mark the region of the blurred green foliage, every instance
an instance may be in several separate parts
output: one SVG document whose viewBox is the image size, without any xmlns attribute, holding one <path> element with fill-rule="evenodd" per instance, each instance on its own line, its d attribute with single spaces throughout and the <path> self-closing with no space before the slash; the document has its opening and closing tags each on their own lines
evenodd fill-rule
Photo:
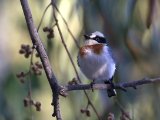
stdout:
<svg viewBox="0 0 160 120">
<path fill-rule="evenodd" d="M 62 0 L 57 1 L 57 5 L 64 18 L 65 18 L 72 32 L 81 46 L 83 43 L 83 33 L 90 33 L 96 31 L 100 31 L 104 33 L 108 39 L 109 45 L 113 48 L 117 63 L 117 68 L 115 80 L 117 82 L 136 80 L 146 77 L 156 77 L 160 75 L 160 28 L 160 0 L 90 0 Z M 0 120 L 27 120 L 31 118 L 30 109 L 23 106 L 23 99 L 27 96 L 28 86 L 28 78 L 26 78 L 25 84 L 21 84 L 19 80 L 16 77 L 17 72 L 28 71 L 30 62 L 30 60 L 23 57 L 25 56 L 18 54 L 21 44 L 31 44 L 30 36 L 29 36 L 24 17 L 20 3 L 18 0 L 14 1 L 10 0 L 6 1 L 2 0 L 0 2 L 0 24 L 1 28 L 0 31 L 1 35 L 0 36 Z M 105 91 L 88 92 L 98 112 L 102 117 L 107 119 L 108 113 L 111 112 L 114 114 L 116 119 L 119 119 L 121 112 L 120 107 L 117 103 L 117 101 L 122 105 L 124 110 L 127 111 L 133 120 L 160 120 L 160 89 L 159 84 L 154 84 L 141 86 L 136 90 L 130 89 L 125 93 L 121 91 L 118 91 L 118 97 L 109 99 Z M 47 39 L 46 35 L 43 31 L 43 27 L 53 25 L 54 21 L 52 17 L 52 8 L 50 7 L 45 15 L 43 22 L 39 31 L 41 37 L 49 55 L 50 60 L 57 78 L 60 84 L 66 84 L 76 76 L 65 50 L 61 42 L 61 40 L 56 28 L 54 28 L 54 38 L 50 40 Z M 45 120 L 43 119 L 53 120 L 52 116 L 51 95 L 51 91 L 43 71 L 43 75 L 39 77 L 32 76 L 32 96 L 34 100 L 40 101 L 42 105 L 42 110 L 37 113 L 33 106 L 32 110 L 33 119 Z M 67 98 L 60 97 L 60 102 L 61 112 L 64 120 L 80 120 L 85 119 L 92 120 L 96 120 L 97 118 L 91 107 L 91 117 L 87 118 L 85 115 L 80 113 L 80 109 L 85 107 L 87 101 L 82 91 L 73 91 L 75 92 L 70 92 Z M 50 2 L 49 0 L 29 0 L 30 6 L 36 26 L 39 24 L 43 11 Z M 60 16 L 57 14 L 59 23 L 67 45 L 75 64 L 77 62 L 77 55 L 78 49 L 76 46 Z M 78 66 L 76 66 L 79 72 L 79 74 L 84 83 L 90 83 L 79 70 Z M 35 58 L 33 59 L 36 61 L 39 59 Z"/>
</svg>

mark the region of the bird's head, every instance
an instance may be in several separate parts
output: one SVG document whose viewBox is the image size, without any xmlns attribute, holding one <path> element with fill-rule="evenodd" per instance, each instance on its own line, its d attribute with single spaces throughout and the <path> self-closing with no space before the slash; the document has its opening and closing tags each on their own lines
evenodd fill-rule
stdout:
<svg viewBox="0 0 160 120">
<path fill-rule="evenodd" d="M 90 35 L 84 35 L 85 39 L 85 44 L 87 44 L 91 45 L 100 43 L 105 44 L 106 44 L 106 39 L 102 33 L 98 31 L 94 32 Z"/>
</svg>

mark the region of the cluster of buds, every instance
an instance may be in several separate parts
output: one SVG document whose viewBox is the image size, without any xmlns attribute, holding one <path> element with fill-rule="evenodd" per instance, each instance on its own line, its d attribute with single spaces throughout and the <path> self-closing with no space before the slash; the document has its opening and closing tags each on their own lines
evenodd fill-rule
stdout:
<svg viewBox="0 0 160 120">
<path fill-rule="evenodd" d="M 68 82 L 68 85 L 74 85 L 78 84 L 78 82 L 76 78 L 73 78 L 72 80 Z"/>
<path fill-rule="evenodd" d="M 91 115 L 89 110 L 87 109 L 83 109 L 83 108 L 79 111 L 83 114 L 86 114 L 87 117 L 90 117 Z"/>
<path fill-rule="evenodd" d="M 107 119 L 108 120 L 115 120 L 115 117 L 113 113 L 109 113 Z"/>
<path fill-rule="evenodd" d="M 48 27 L 44 27 L 43 30 L 43 31 L 48 33 L 47 36 L 48 39 L 50 39 L 54 37 L 54 33 L 53 29 Z"/>
<path fill-rule="evenodd" d="M 41 111 L 41 103 L 39 101 L 35 101 L 27 97 L 25 99 L 24 97 L 23 104 L 24 102 L 24 107 L 33 106 L 36 108 L 36 111 Z"/>
<path fill-rule="evenodd" d="M 34 64 L 32 64 L 31 68 L 34 74 L 37 75 L 41 75 L 42 73 L 42 67 L 43 69 L 42 65 L 42 63 L 41 65 L 38 61 Z"/>
<path fill-rule="evenodd" d="M 22 83 L 26 82 L 24 80 L 24 79 L 26 75 L 24 72 L 19 72 L 21 73 L 16 74 L 16 76 L 20 81 Z"/>
<path fill-rule="evenodd" d="M 25 58 L 29 58 L 30 54 L 31 56 L 32 51 L 32 47 L 30 45 L 26 45 L 22 44 L 21 47 L 21 49 L 19 51 L 20 54 L 24 54 Z"/>
<path fill-rule="evenodd" d="M 42 64 L 41 64 L 38 62 L 34 63 L 36 64 L 31 64 L 31 68 L 30 71 L 29 70 L 27 73 L 21 72 L 17 74 L 16 73 L 16 77 L 21 81 L 19 82 L 23 83 L 25 82 L 24 79 L 28 74 L 32 74 L 30 72 L 31 71 L 32 72 L 36 75 L 41 75 L 42 73 Z M 36 109 L 36 111 L 41 111 L 41 103 L 39 101 L 35 101 L 30 98 L 32 97 L 27 96 L 29 97 L 24 98 L 23 103 L 24 101 L 24 106 L 26 107 L 30 106 L 34 106 Z M 37 47 L 35 46 L 31 47 L 30 45 L 26 45 L 22 44 L 21 46 L 21 50 L 20 48 L 19 53 L 24 55 L 26 57 L 24 58 L 29 58 L 29 56 L 33 54 L 33 50 Z M 37 52 L 35 56 L 38 57 L 39 57 L 39 55 Z"/>
<path fill-rule="evenodd" d="M 120 120 L 131 120 L 129 113 L 127 112 L 122 111 L 121 113 Z"/>
</svg>

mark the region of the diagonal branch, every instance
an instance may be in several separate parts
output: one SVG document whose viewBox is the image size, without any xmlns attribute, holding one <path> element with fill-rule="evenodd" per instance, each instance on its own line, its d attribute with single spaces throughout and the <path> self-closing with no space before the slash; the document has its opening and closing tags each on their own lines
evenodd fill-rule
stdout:
<svg viewBox="0 0 160 120">
<path fill-rule="evenodd" d="M 61 116 L 59 108 L 59 88 L 60 88 L 58 84 L 57 80 L 52 70 L 47 54 L 40 38 L 34 23 L 32 17 L 32 15 L 29 7 L 28 2 L 27 0 L 20 0 L 23 11 L 26 21 L 29 32 L 33 45 L 36 46 L 36 49 L 39 54 L 44 69 L 49 83 L 52 90 L 53 96 L 53 100 L 52 104 L 54 107 L 54 111 L 53 116 L 56 116 L 57 120 L 61 120 Z"/>
</svg>

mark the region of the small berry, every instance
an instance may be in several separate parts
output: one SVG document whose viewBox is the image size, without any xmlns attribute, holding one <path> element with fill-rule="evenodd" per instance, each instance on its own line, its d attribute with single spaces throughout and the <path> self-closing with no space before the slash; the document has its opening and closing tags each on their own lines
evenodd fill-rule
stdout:
<svg viewBox="0 0 160 120">
<path fill-rule="evenodd" d="M 37 101 L 35 104 L 36 110 L 37 111 L 41 111 L 41 103 Z"/>
<path fill-rule="evenodd" d="M 26 97 L 23 101 L 24 105 L 24 107 L 28 107 L 29 103 L 29 99 L 27 98 Z"/>
<path fill-rule="evenodd" d="M 82 113 L 85 113 L 86 110 L 82 108 L 83 109 L 80 109 L 81 114 Z"/>
<path fill-rule="evenodd" d="M 54 37 L 55 36 L 51 33 L 50 32 L 47 36 L 48 39 L 50 39 Z"/>
<path fill-rule="evenodd" d="M 42 69 L 42 65 L 37 61 L 35 64 L 39 69 Z"/>
<path fill-rule="evenodd" d="M 45 32 L 46 32 L 50 29 L 48 27 L 44 27 L 43 30 Z"/>
<path fill-rule="evenodd" d="M 20 49 L 19 52 L 20 54 L 24 54 L 25 52 L 25 50 L 24 49 Z"/>
<path fill-rule="evenodd" d="M 90 111 L 88 110 L 86 110 L 86 113 L 87 117 L 90 117 Z"/>
<path fill-rule="evenodd" d="M 114 114 L 113 113 L 109 113 L 108 116 L 107 120 L 115 120 Z"/>
<path fill-rule="evenodd" d="M 26 47 L 26 45 L 22 44 L 21 47 L 23 49 L 27 48 Z"/>
</svg>

